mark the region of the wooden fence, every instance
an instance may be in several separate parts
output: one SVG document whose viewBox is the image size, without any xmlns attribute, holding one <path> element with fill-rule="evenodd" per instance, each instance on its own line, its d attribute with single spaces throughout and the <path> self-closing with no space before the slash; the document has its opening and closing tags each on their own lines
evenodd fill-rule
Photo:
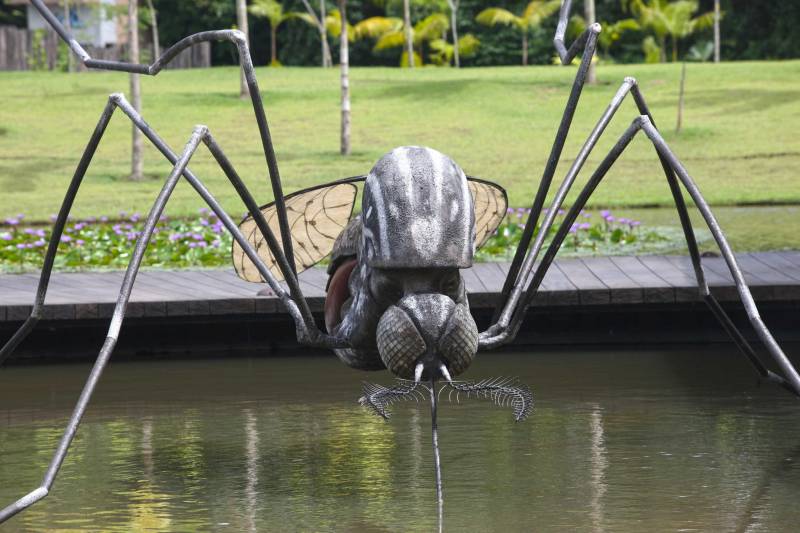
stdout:
<svg viewBox="0 0 800 533">
<path fill-rule="evenodd" d="M 0 71 L 33 70 L 53 70 L 62 67 L 67 60 L 68 50 L 54 31 L 33 31 L 12 26 L 0 26 Z M 177 69 L 211 67 L 211 49 L 209 41 L 191 46 L 184 50 L 168 64 L 166 68 Z M 126 60 L 128 48 L 124 45 L 115 45 L 110 47 L 100 48 L 89 46 L 83 46 L 93 59 Z M 142 58 L 152 58 L 152 47 L 142 46 Z M 79 62 L 75 61 L 81 71 L 86 69 Z"/>
</svg>

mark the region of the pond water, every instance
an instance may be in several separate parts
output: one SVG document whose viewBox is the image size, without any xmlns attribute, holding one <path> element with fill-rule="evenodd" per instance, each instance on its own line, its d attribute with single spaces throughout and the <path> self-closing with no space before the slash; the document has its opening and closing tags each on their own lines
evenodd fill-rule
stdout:
<svg viewBox="0 0 800 533">
<path fill-rule="evenodd" d="M 440 406 L 440 419 L 446 531 L 789 531 L 800 521 L 800 403 L 779 388 L 756 386 L 751 369 L 734 349 L 694 348 L 665 351 L 571 351 L 481 355 L 466 378 L 514 374 L 532 386 L 537 401 L 531 419 L 517 425 L 508 411 L 478 400 Z M 279 358 L 120 363 L 109 366 L 50 496 L 7 523 L 2 531 L 373 531 L 434 531 L 436 524 L 428 407 L 424 404 L 397 404 L 391 421 L 382 421 L 356 405 L 361 379 L 389 383 L 387 373 L 365 374 L 346 369 L 332 357 Z M 11 367 L 0 372 L 0 505 L 6 505 L 39 483 L 88 369 L 85 365 Z"/>
</svg>

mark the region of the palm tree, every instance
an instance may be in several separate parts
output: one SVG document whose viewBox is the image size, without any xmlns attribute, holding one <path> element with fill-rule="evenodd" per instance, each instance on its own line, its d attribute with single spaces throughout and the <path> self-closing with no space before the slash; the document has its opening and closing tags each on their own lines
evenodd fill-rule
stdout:
<svg viewBox="0 0 800 533">
<path fill-rule="evenodd" d="M 691 16 L 699 9 L 699 2 L 695 0 L 680 0 L 672 2 L 665 0 L 628 0 L 627 4 L 631 11 L 637 18 L 641 27 L 650 29 L 655 35 L 661 49 L 661 59 L 665 61 L 666 39 L 670 36 L 672 48 L 672 62 L 678 61 L 678 44 L 680 40 L 685 38 L 699 30 L 713 26 L 714 20 L 714 12 L 708 12 L 695 17 Z"/>
<path fill-rule="evenodd" d="M 424 43 L 439 40 L 449 30 L 449 19 L 444 13 L 434 13 L 419 21 L 412 28 L 407 28 L 402 19 L 391 17 L 371 17 L 360 22 L 355 25 L 355 33 L 357 38 L 364 38 L 369 37 L 378 39 L 373 50 L 378 51 L 404 46 L 408 40 L 407 36 L 410 32 L 412 56 L 409 56 L 408 48 L 403 52 L 400 62 L 401 66 L 410 66 L 416 63 L 423 64 L 421 54 Z"/>
<path fill-rule="evenodd" d="M 332 66 L 332 59 L 327 34 L 333 27 L 340 26 L 340 20 L 335 19 L 326 13 L 325 0 L 320 0 L 320 15 L 318 16 L 310 4 L 308 0 L 301 0 L 307 12 L 298 14 L 298 18 L 313 26 L 318 30 L 320 37 L 322 49 L 322 67 L 326 68 Z"/>
<path fill-rule="evenodd" d="M 476 16 L 476 21 L 487 26 L 495 26 L 499 25 L 512 26 L 519 30 L 522 36 L 522 65 L 528 65 L 528 40 L 530 29 L 537 27 L 548 17 L 560 10 L 561 0 L 534 0 L 528 4 L 522 14 L 518 16 L 503 8 L 494 7 L 485 9 Z"/>
<path fill-rule="evenodd" d="M 642 28 L 635 19 L 629 18 L 617 21 L 613 24 L 605 21 L 601 22 L 602 31 L 598 36 L 598 45 L 604 60 L 610 60 L 610 48 L 621 38 L 622 34 L 628 31 L 640 30 Z M 585 18 L 575 14 L 570 21 L 570 35 L 576 37 L 584 33 L 587 27 Z"/>
<path fill-rule="evenodd" d="M 480 45 L 480 41 L 472 34 L 466 34 L 458 40 L 458 47 L 452 44 L 443 39 L 437 39 L 430 42 L 429 45 L 432 52 L 430 56 L 431 61 L 438 65 L 451 65 L 454 59 L 460 57 L 470 57 L 476 53 Z M 458 62 L 454 66 L 459 67 Z"/>
<path fill-rule="evenodd" d="M 303 14 L 292 12 L 284 12 L 281 2 L 274 0 L 253 0 L 252 5 L 249 6 L 248 10 L 254 17 L 265 18 L 269 19 L 271 34 L 271 57 L 270 66 L 281 66 L 277 58 L 277 31 L 279 26 L 284 22 L 292 18 L 297 18 Z"/>
</svg>

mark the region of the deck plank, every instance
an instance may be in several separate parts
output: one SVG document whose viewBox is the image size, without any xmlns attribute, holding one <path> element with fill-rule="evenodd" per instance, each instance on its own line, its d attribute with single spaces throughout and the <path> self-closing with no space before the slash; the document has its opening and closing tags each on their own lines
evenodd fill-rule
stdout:
<svg viewBox="0 0 800 533">
<path fill-rule="evenodd" d="M 698 292 L 690 259 L 684 256 L 644 256 L 640 257 L 597 257 L 578 259 L 558 259 L 548 270 L 535 300 L 535 306 L 672 303 L 698 300 Z M 133 290 L 129 316 L 210 316 L 218 314 L 265 313 L 283 312 L 283 307 L 275 296 L 256 296 L 266 285 L 248 283 L 239 279 L 230 269 L 178 271 L 148 270 L 140 272 Z M 118 271 L 53 274 L 45 303 L 44 317 L 53 320 L 79 320 L 110 317 L 125 273 Z M 800 301 L 800 252 L 766 252 L 736 255 L 737 259 L 756 300 Z M 0 275 L 0 321 L 23 321 L 29 314 L 39 280 L 39 273 Z M 495 305 L 509 268 L 509 263 L 482 263 L 462 272 L 470 295 L 472 307 L 490 308 Z M 727 300 L 738 300 L 738 295 L 723 258 L 715 257 L 702 259 L 704 271 L 715 295 Z M 323 268 L 312 268 L 300 275 L 301 285 L 313 310 L 320 310 L 324 301 L 327 274 Z"/>
</svg>

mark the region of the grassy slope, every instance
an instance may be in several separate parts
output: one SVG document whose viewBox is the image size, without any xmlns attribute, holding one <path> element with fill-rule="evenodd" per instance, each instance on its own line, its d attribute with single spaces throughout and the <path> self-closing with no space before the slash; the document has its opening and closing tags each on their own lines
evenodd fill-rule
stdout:
<svg viewBox="0 0 800 533">
<path fill-rule="evenodd" d="M 539 179 L 575 72 L 571 67 L 471 69 L 352 69 L 354 155 L 345 159 L 338 155 L 338 71 L 334 69 L 260 69 L 258 73 L 287 192 L 347 175 L 365 173 L 380 156 L 393 147 L 405 144 L 427 144 L 452 156 L 468 173 L 495 180 L 508 188 L 512 205 L 528 205 Z M 673 134 L 679 65 L 639 65 L 601 66 L 599 74 L 602 84 L 585 89 L 559 171 L 560 177 L 625 75 L 635 75 L 666 137 L 713 204 L 800 202 L 800 85 L 800 61 L 689 65 L 684 133 Z M 60 74 L 56 73 L 0 73 L 0 216 L 22 212 L 41 220 L 57 209 L 67 183 L 109 93 L 127 89 L 127 76 L 119 73 Z M 194 124 L 206 123 L 260 199 L 270 200 L 266 172 L 250 104 L 238 99 L 238 75 L 233 67 L 193 71 L 167 71 L 155 78 L 143 78 L 145 119 L 176 149 L 182 148 Z M 146 152 L 146 182 L 128 183 L 130 125 L 119 115 L 112 122 L 88 175 L 87 186 L 79 196 L 75 212 L 84 215 L 113 214 L 120 210 L 147 210 L 169 168 L 149 145 Z M 636 140 L 595 194 L 594 205 L 618 206 L 667 204 L 670 197 L 651 148 L 643 137 Z M 191 165 L 233 213 L 244 211 L 206 152 L 197 154 Z M 626 102 L 617 121 L 610 127 L 591 161 L 597 162 L 636 113 L 632 102 Z M 174 214 L 192 212 L 202 205 L 187 185 L 181 184 L 167 212 Z"/>
</svg>

